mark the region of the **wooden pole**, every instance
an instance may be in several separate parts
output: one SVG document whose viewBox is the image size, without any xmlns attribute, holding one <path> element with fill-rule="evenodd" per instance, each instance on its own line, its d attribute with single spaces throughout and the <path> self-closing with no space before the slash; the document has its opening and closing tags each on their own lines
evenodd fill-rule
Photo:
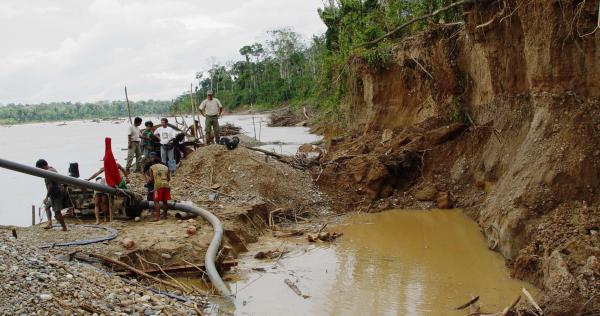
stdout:
<svg viewBox="0 0 600 316">
<path fill-rule="evenodd" d="M 32 226 L 36 225 L 35 224 L 35 205 L 32 205 Z"/>
<path fill-rule="evenodd" d="M 130 106 L 129 102 L 128 97 L 127 87 L 125 85 L 125 91 L 126 101 L 127 105 L 128 113 L 130 124 L 133 124 L 131 115 Z"/>
<path fill-rule="evenodd" d="M 197 129 L 195 125 L 195 121 L 196 119 L 194 102 L 193 93 L 193 83 L 190 83 L 190 100 L 191 108 L 192 122 L 194 137 L 198 138 L 198 133 Z"/>
</svg>

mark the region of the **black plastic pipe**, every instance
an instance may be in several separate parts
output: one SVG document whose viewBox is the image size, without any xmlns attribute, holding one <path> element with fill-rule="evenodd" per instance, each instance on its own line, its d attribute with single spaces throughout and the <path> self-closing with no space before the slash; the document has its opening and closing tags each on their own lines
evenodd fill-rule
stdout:
<svg viewBox="0 0 600 316">
<path fill-rule="evenodd" d="M 168 208 L 196 214 L 207 220 L 213 227 L 213 237 L 205 255 L 205 265 L 207 274 L 212 284 L 222 295 L 231 297 L 230 291 L 221 278 L 216 268 L 215 263 L 216 256 L 222 242 L 223 228 L 219 219 L 214 215 L 206 210 L 192 205 L 172 202 L 168 202 Z M 90 189 L 100 192 L 114 195 L 122 191 L 128 194 L 132 194 L 130 191 L 117 189 L 97 183 L 79 179 L 38 168 L 21 164 L 0 158 L 0 167 L 22 173 L 51 180 L 57 182 L 79 187 Z M 140 206 L 146 209 L 152 209 L 154 202 L 142 201 Z"/>
</svg>

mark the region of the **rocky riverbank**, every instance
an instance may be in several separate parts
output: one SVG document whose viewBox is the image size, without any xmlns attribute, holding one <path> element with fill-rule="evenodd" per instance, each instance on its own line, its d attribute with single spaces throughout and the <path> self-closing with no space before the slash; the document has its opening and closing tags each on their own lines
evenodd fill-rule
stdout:
<svg viewBox="0 0 600 316">
<path fill-rule="evenodd" d="M 0 230 L 0 289 L 0 315 L 84 315 L 88 314 L 101 315 L 157 315 L 161 314 L 196 315 L 205 302 L 199 297 L 187 297 L 184 302 L 167 296 L 154 293 L 134 280 L 127 282 L 92 266 L 75 261 L 69 261 L 69 256 L 56 257 L 47 252 L 32 247 L 20 240 L 11 236 L 9 230 Z"/>
</svg>

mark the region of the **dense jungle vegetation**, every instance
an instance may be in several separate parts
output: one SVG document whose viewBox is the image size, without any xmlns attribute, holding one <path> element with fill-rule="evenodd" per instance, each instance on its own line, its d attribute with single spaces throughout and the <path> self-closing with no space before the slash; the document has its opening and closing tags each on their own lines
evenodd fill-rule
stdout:
<svg viewBox="0 0 600 316">
<path fill-rule="evenodd" d="M 267 32 L 267 40 L 261 43 L 251 43 L 238 49 L 243 60 L 213 65 L 209 70 L 197 73 L 199 81 L 195 89 L 195 104 L 199 104 L 208 90 L 212 90 L 227 108 L 234 108 L 245 105 L 256 105 L 260 107 L 270 107 L 285 103 L 298 104 L 310 104 L 322 113 L 334 113 L 346 94 L 352 75 L 348 66 L 354 58 L 359 58 L 373 68 L 384 67 L 391 60 L 393 43 L 399 38 L 420 30 L 430 24 L 451 22 L 459 19 L 461 12 L 460 6 L 446 11 L 432 19 L 425 19 L 392 34 L 387 34 L 398 26 L 417 17 L 425 15 L 457 1 L 445 0 L 331 0 L 317 12 L 327 28 L 325 34 L 315 35 L 307 40 L 290 28 L 277 29 Z M 182 112 L 190 112 L 190 90 L 176 98 L 173 111 Z M 366 45 L 364 43 L 386 36 L 376 44 Z"/>
<path fill-rule="evenodd" d="M 85 103 L 57 102 L 45 104 L 23 105 L 8 104 L 10 105 L 0 107 L 0 124 L 14 124 L 31 122 L 54 121 L 116 117 L 123 117 L 128 115 L 127 105 L 125 101 L 99 101 L 92 103 Z M 172 101 L 163 101 L 149 100 L 145 101 L 130 102 L 132 114 L 137 115 L 143 115 L 165 113 L 169 112 Z"/>
</svg>

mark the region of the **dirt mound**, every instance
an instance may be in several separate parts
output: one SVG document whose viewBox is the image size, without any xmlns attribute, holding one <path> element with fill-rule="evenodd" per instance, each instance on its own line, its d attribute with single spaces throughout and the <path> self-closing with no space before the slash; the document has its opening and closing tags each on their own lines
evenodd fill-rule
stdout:
<svg viewBox="0 0 600 316">
<path fill-rule="evenodd" d="M 178 199 L 192 201 L 198 203 L 204 203 L 210 199 L 210 193 L 217 192 L 221 193 L 219 199 L 226 202 L 266 203 L 270 210 L 281 208 L 294 210 L 303 214 L 319 215 L 328 210 L 328 200 L 315 185 L 309 175 L 288 165 L 262 154 L 240 147 L 231 151 L 220 145 L 212 145 L 200 149 L 183 161 L 173 180 L 173 192 Z"/>
<path fill-rule="evenodd" d="M 600 44 L 598 32 L 586 37 L 583 30 L 592 30 L 597 22 L 597 4 L 572 1 L 507 1 L 467 6 L 463 26 L 439 27 L 399 44 L 395 52 L 394 63 L 385 69 L 372 72 L 359 62 L 355 65 L 356 93 L 343 110 L 355 119 L 349 136 L 329 138 L 328 153 L 322 161 L 324 168 L 319 181 L 325 191 L 336 197 L 337 208 L 352 208 L 358 205 L 367 210 L 384 209 L 394 205 L 412 207 L 433 206 L 443 198 L 463 209 L 481 225 L 491 247 L 511 261 L 515 276 L 531 281 L 547 294 L 543 307 L 552 314 L 588 313 L 600 310 L 598 278 L 598 225 L 600 157 Z M 445 133 L 444 129 L 452 129 L 453 123 L 465 125 L 455 133 Z M 336 193 L 336 186 L 353 193 Z"/>
</svg>

